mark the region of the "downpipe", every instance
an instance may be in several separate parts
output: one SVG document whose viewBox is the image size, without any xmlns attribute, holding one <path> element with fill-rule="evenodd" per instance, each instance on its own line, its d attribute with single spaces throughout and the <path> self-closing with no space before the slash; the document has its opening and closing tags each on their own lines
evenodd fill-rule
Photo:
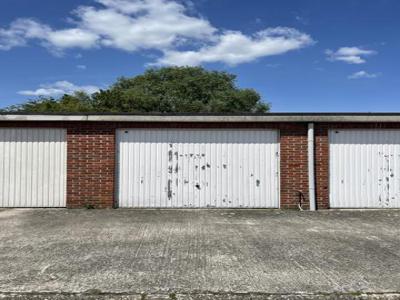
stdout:
<svg viewBox="0 0 400 300">
<path fill-rule="evenodd" d="M 314 123 L 309 123 L 308 126 L 308 174 L 309 196 L 309 203 L 310 211 L 315 211 L 316 209 L 315 187 L 315 171 L 314 164 L 315 160 L 314 151 Z"/>
</svg>

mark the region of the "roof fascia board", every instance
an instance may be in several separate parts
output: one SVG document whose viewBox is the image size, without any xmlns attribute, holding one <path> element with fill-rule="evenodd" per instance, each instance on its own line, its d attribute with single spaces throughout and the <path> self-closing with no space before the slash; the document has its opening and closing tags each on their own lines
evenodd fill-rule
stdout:
<svg viewBox="0 0 400 300">
<path fill-rule="evenodd" d="M 152 115 L 34 115 L 30 115 L 4 114 L 0 116 L 0 121 L 78 121 L 101 122 L 207 122 L 220 123 L 227 122 L 231 123 L 250 122 L 400 122 L 400 115 L 381 114 L 373 115 L 375 114 L 361 115 L 357 114 L 319 115 L 315 114 L 293 115 L 278 114 L 266 115 L 244 115 L 240 116 L 226 115 Z"/>
</svg>

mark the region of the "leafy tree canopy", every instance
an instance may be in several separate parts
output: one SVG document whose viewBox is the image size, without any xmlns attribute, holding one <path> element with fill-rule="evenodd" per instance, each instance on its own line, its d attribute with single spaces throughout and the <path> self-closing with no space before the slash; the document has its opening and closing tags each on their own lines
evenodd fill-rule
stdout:
<svg viewBox="0 0 400 300">
<path fill-rule="evenodd" d="M 78 92 L 73 95 L 65 95 L 58 99 L 41 97 L 23 104 L 7 107 L 2 111 L 11 112 L 47 112 L 57 113 L 80 112 L 149 113 L 153 112 L 162 113 L 244 113 L 265 112 L 269 111 L 269 104 L 263 103 L 259 95 L 254 89 L 241 89 L 236 86 L 236 76 L 227 72 L 209 71 L 199 67 L 167 67 L 156 69 L 149 69 L 144 74 L 130 78 L 121 77 L 108 89 L 89 95 L 83 92 Z"/>
</svg>

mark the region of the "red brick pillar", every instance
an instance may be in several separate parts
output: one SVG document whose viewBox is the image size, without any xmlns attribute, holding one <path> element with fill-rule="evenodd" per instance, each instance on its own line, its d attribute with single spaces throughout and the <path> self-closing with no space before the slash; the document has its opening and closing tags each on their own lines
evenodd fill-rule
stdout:
<svg viewBox="0 0 400 300">
<path fill-rule="evenodd" d="M 67 129 L 67 141 L 68 145 L 67 158 L 67 208 L 91 207 L 96 208 L 113 208 L 114 199 L 115 152 L 115 126 L 111 123 L 74 123 Z"/>
<path fill-rule="evenodd" d="M 328 130 L 328 126 L 325 124 L 315 124 L 315 165 L 316 187 L 316 193 L 317 209 L 325 209 L 329 208 L 329 149 Z"/>
<path fill-rule="evenodd" d="M 280 185 L 281 191 L 280 195 L 281 199 L 281 208 L 297 208 L 299 200 L 299 191 L 301 191 L 305 198 L 303 208 L 309 208 L 308 185 L 308 156 L 307 151 L 308 147 L 307 138 L 307 124 L 283 124 L 280 129 Z"/>
</svg>

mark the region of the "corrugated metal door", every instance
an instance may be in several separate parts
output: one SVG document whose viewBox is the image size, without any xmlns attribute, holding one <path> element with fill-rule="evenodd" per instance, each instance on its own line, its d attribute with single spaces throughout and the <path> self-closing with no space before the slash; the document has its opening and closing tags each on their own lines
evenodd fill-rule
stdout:
<svg viewBox="0 0 400 300">
<path fill-rule="evenodd" d="M 330 150 L 330 206 L 334 208 L 400 208 L 400 130 L 332 130 L 329 132 Z"/>
<path fill-rule="evenodd" d="M 20 128 L 16 129 L 0 129 L 0 207 L 66 207 L 66 131 L 63 129 L 47 129 Z"/>
<path fill-rule="evenodd" d="M 221 208 L 227 207 L 246 208 L 277 208 L 279 204 L 279 155 L 278 132 L 274 130 L 190 130 L 185 129 L 173 130 L 140 130 L 131 129 L 118 131 L 117 135 L 119 151 L 118 191 L 119 207 L 206 208 L 210 207 Z"/>
</svg>

